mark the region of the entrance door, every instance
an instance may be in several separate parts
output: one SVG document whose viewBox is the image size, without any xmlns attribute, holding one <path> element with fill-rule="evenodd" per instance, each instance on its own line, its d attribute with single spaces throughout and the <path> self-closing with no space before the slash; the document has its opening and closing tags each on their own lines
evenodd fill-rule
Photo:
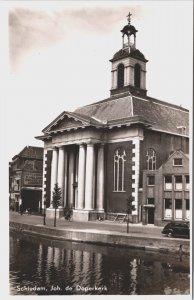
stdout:
<svg viewBox="0 0 194 300">
<path fill-rule="evenodd" d="M 153 207 L 149 207 L 148 210 L 148 224 L 154 224 L 154 208 Z"/>
<path fill-rule="evenodd" d="M 23 190 L 22 193 L 22 203 L 23 209 L 24 211 L 29 208 L 30 208 L 31 212 L 38 212 L 39 210 L 39 202 L 41 199 L 41 191 L 37 190 Z"/>
</svg>

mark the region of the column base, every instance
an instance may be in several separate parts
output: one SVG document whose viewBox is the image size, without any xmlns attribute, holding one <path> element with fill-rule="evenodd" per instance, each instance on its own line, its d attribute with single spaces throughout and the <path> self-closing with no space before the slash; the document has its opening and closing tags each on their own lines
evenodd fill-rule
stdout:
<svg viewBox="0 0 194 300">
<path fill-rule="evenodd" d="M 99 217 L 104 219 L 104 211 L 99 211 L 93 210 L 87 211 L 89 210 L 73 210 L 73 221 L 81 222 L 94 221 L 98 220 L 99 218 Z"/>
<path fill-rule="evenodd" d="M 55 209 L 53 208 L 47 208 L 46 211 L 46 217 L 50 218 L 54 218 L 55 214 Z M 58 219 L 64 216 L 64 209 L 65 208 L 61 207 L 57 209 L 56 210 L 56 218 Z"/>
</svg>

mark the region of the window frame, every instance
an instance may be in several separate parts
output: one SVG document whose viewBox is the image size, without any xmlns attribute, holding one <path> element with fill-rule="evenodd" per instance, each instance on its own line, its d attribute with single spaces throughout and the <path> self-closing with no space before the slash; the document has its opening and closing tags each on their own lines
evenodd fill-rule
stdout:
<svg viewBox="0 0 194 300">
<path fill-rule="evenodd" d="M 183 218 L 183 201 L 184 200 L 180 199 L 175 198 L 174 201 L 174 216 L 175 220 L 182 220 Z M 177 208 L 177 202 L 180 202 L 181 204 L 181 208 Z M 180 212 L 181 214 L 181 216 L 179 217 L 177 217 L 177 213 Z"/>
<path fill-rule="evenodd" d="M 147 175 L 147 186 L 155 186 L 155 176 L 153 175 Z M 153 182 L 154 180 L 154 184 L 150 184 L 149 181 L 150 178 L 154 179 Z"/>
<path fill-rule="evenodd" d="M 164 207 L 164 211 L 163 209 L 164 213 L 164 219 L 166 219 L 171 220 L 173 216 L 173 205 L 172 198 L 165 198 L 163 199 Z M 171 211 L 171 216 L 166 216 L 166 211 L 167 209 Z M 166 208 L 166 203 L 167 199 L 170 203 L 171 208 L 170 206 L 170 208 Z"/>
<path fill-rule="evenodd" d="M 164 175 L 164 190 L 167 191 L 172 191 L 173 187 L 173 179 L 172 175 Z M 171 182 L 166 182 L 165 178 L 166 180 L 166 177 L 171 177 Z M 167 188 L 166 185 L 167 184 L 171 184 L 171 188 Z"/>
<path fill-rule="evenodd" d="M 182 175 L 175 175 L 174 178 L 174 190 L 178 191 L 182 191 L 183 189 L 183 180 Z M 182 181 L 180 182 L 176 182 L 176 178 L 179 177 L 180 177 Z M 181 184 L 181 187 L 179 188 L 177 188 L 177 184 Z"/>
<path fill-rule="evenodd" d="M 137 62 L 134 66 L 134 86 L 137 88 L 141 88 L 141 69 L 142 69 L 140 64 L 138 63 Z"/>
<path fill-rule="evenodd" d="M 117 88 L 123 88 L 125 84 L 125 67 L 123 63 L 119 63 L 117 67 Z M 122 66 L 122 70 L 121 68 Z"/>
<path fill-rule="evenodd" d="M 181 158 L 174 158 L 173 161 L 173 166 L 178 167 L 179 166 L 183 166 L 183 159 Z M 175 160 L 181 160 L 181 164 L 175 164 Z"/>
<path fill-rule="evenodd" d="M 113 192 L 126 192 L 125 189 L 125 162 L 127 161 L 126 158 L 126 153 L 125 149 L 118 148 L 114 151 L 113 164 L 114 164 L 113 171 Z M 120 166 L 121 164 L 121 179 L 120 177 Z M 119 151 L 122 151 L 122 154 L 119 154 Z M 120 162 L 120 160 L 122 160 L 121 163 Z M 120 188 L 121 185 L 121 190 Z M 117 156 L 117 160 L 116 158 Z M 121 180 L 121 183 L 120 181 Z"/>
<path fill-rule="evenodd" d="M 190 179 L 189 175 L 185 175 L 184 178 L 185 190 L 188 191 L 189 191 L 190 187 Z M 187 183 L 187 178 L 189 178 L 189 180 Z"/>
<path fill-rule="evenodd" d="M 149 171 L 155 171 L 156 169 L 156 151 L 152 148 L 148 148 L 146 154 L 146 169 Z M 153 167 L 149 168 L 150 167 L 150 163 L 151 161 L 151 166 Z M 152 150 L 152 155 L 150 155 L 150 153 Z"/>
</svg>

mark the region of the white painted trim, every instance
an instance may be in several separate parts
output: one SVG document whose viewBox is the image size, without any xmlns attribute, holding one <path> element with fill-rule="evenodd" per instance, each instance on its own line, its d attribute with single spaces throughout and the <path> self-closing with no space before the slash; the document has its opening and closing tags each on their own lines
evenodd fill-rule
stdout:
<svg viewBox="0 0 194 300">
<path fill-rule="evenodd" d="M 133 98 L 134 97 L 130 96 L 131 102 L 131 106 L 132 118 L 134 116 L 133 109 Z"/>
<path fill-rule="evenodd" d="M 108 143 L 115 143 L 120 142 L 131 141 L 135 140 L 133 139 L 137 137 L 128 137 L 126 138 L 122 138 L 108 139 L 103 142 Z M 143 137 L 138 137 L 137 136 L 138 140 L 142 140 L 145 138 Z"/>
</svg>

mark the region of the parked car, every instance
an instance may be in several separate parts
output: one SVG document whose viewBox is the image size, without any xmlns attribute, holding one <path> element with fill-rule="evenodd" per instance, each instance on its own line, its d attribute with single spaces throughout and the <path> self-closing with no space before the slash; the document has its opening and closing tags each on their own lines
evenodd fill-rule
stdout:
<svg viewBox="0 0 194 300">
<path fill-rule="evenodd" d="M 171 222 L 164 226 L 164 227 L 162 231 L 162 234 L 166 234 L 169 237 L 175 236 L 180 237 L 185 237 L 190 238 L 190 230 L 189 223 Z"/>
</svg>

